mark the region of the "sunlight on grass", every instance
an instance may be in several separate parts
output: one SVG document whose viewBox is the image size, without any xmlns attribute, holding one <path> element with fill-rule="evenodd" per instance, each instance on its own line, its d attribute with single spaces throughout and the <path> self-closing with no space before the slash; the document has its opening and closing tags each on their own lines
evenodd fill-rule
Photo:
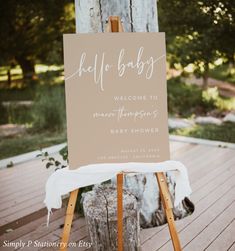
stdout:
<svg viewBox="0 0 235 251">
<path fill-rule="evenodd" d="M 202 94 L 202 100 L 209 105 L 217 108 L 222 111 L 230 111 L 235 109 L 235 98 L 226 98 L 219 95 L 219 92 L 217 87 L 211 87 L 213 88 L 208 88 L 208 89 L 203 91 Z"/>
<path fill-rule="evenodd" d="M 223 98 L 219 98 L 216 103 L 216 106 L 221 110 L 230 111 L 235 110 L 235 98 L 229 98 L 225 99 Z"/>
<path fill-rule="evenodd" d="M 195 126 L 191 128 L 187 128 L 170 130 L 170 133 L 176 135 L 186 136 L 200 138 L 212 140 L 214 140 L 226 142 L 235 143 L 235 128 L 233 123 L 223 123 L 221 126 L 209 124 L 207 125 L 195 125 Z"/>
<path fill-rule="evenodd" d="M 62 70 L 63 68 L 63 66 L 53 65 L 48 65 L 38 64 L 35 66 L 35 70 L 37 74 L 42 73 L 44 73 L 50 71 L 55 71 Z"/>
<path fill-rule="evenodd" d="M 44 73 L 47 72 L 58 71 L 63 70 L 63 66 L 61 65 L 50 65 L 36 64 L 35 66 L 35 70 L 36 74 Z M 17 66 L 13 68 L 12 68 L 10 72 L 11 72 L 11 79 L 14 80 L 22 79 L 22 71 L 20 67 L 21 66 Z M 7 81 L 8 77 L 7 76 L 7 70 L 10 68 L 6 67 L 0 67 L 0 81 Z"/>
<path fill-rule="evenodd" d="M 22 79 L 22 71 L 20 67 L 18 66 L 14 67 L 16 68 L 11 69 L 11 79 L 13 80 Z M 8 67 L 0 67 L 0 81 L 7 81 L 8 77 L 7 78 L 7 73 Z"/>
<path fill-rule="evenodd" d="M 22 74 L 18 74 L 20 75 L 11 75 L 11 80 L 17 80 L 22 79 Z M 7 81 L 8 78 L 7 75 L 3 75 L 5 76 L 0 76 L 0 81 Z"/>
<path fill-rule="evenodd" d="M 230 66 L 227 64 L 223 64 L 218 66 L 213 69 L 211 69 L 209 73 L 210 77 L 223 81 L 224 81 L 235 84 L 235 67 Z"/>
<path fill-rule="evenodd" d="M 5 76 L 0 76 L 0 81 L 7 81 L 7 75 L 3 75 Z"/>
<path fill-rule="evenodd" d="M 18 66 L 12 69 L 11 70 L 11 74 L 14 75 L 22 75 L 22 71 L 20 67 Z"/>
<path fill-rule="evenodd" d="M 57 85 L 62 83 L 64 80 L 64 76 L 57 76 L 59 77 L 55 77 L 53 80 L 53 85 Z"/>
</svg>

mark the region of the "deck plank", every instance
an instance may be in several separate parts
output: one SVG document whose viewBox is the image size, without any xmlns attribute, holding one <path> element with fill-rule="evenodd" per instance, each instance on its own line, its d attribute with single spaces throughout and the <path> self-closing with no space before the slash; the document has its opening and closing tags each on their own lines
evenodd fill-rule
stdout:
<svg viewBox="0 0 235 251">
<path fill-rule="evenodd" d="M 216 201 L 224 196 L 233 188 L 235 181 L 235 176 L 225 182 L 219 187 L 218 187 L 198 201 L 196 204 L 196 209 L 193 215 L 176 222 L 177 227 L 178 231 L 181 231 L 184 227 L 197 219 L 199 219 L 201 214 L 205 211 L 210 207 L 215 204 Z M 148 240 L 143 243 L 143 246 L 144 250 L 153 251 L 160 249 L 162 247 L 168 243 L 170 243 L 170 247 L 171 246 L 168 229 L 166 225 L 161 231 L 156 230 L 157 233 L 148 238 Z M 195 194 L 192 194 L 192 199 L 194 203 L 193 196 Z"/>
<path fill-rule="evenodd" d="M 201 232 L 209 225 L 214 221 L 223 213 L 224 209 L 224 208 L 228 208 L 231 204 L 231 201 L 233 201 L 235 197 L 235 185 L 234 188 L 230 190 L 226 193 L 226 196 L 221 197 L 214 203 L 200 214 L 200 216 L 192 221 L 188 224 L 182 228 L 180 228 L 180 235 L 181 245 L 184 247 L 196 236 Z M 167 251 L 172 250 L 172 245 L 169 241 L 159 250 L 164 251 L 162 250 Z M 201 249 L 199 246 L 199 251 L 204 249 Z M 189 250 L 191 249 L 187 249 L 185 250 Z M 194 250 L 196 249 L 192 249 L 190 250 Z"/>
<path fill-rule="evenodd" d="M 201 251 L 205 250 L 226 251 L 235 251 L 235 218 L 234 214 L 235 204 L 235 150 L 226 148 L 213 147 L 204 145 L 186 143 L 174 141 L 170 143 L 172 159 L 179 160 L 187 166 L 193 192 L 191 199 L 195 203 L 196 209 L 193 215 L 176 222 L 183 248 L 186 251 Z M 45 169 L 45 164 L 39 158 L 34 160 L 14 166 L 13 168 L 0 170 L 0 177 L 1 187 L 0 200 L 0 224 L 6 224 L 17 218 L 23 217 L 33 212 L 44 208 L 43 199 L 45 195 L 44 190 L 46 179 L 54 169 Z M 59 243 L 60 237 L 62 231 L 61 226 L 64 222 L 65 208 L 57 211 L 51 218 L 51 223 L 48 229 L 45 224 L 46 220 L 46 216 L 34 220 L 18 228 L 13 231 L 0 236 L 0 251 L 12 251 L 15 249 L 7 248 L 3 248 L 2 244 L 4 240 L 13 241 L 19 241 L 38 240 L 41 242 L 52 242 Z M 161 227 L 141 230 L 142 251 L 166 251 L 173 250 L 169 234 L 167 224 Z M 70 242 L 89 241 L 87 229 L 84 219 L 76 217 L 73 223 Z M 32 247 L 22 250 L 37 251 L 39 250 L 46 251 L 58 250 L 58 248 L 36 248 Z M 83 246 L 82 248 L 70 248 L 67 250 L 91 251 Z"/>
<path fill-rule="evenodd" d="M 228 251 L 235 251 L 235 240 L 227 250 Z M 228 230 L 230 235 L 230 233 L 233 233 L 233 237 L 234 235 L 234 226 L 233 228 Z"/>
<path fill-rule="evenodd" d="M 214 251 L 231 250 L 229 251 L 235 250 L 235 237 L 234 239 L 235 233 L 235 223 L 234 218 L 230 225 L 229 223 L 228 228 L 223 229 L 223 230 L 220 234 L 206 249 L 208 251 Z"/>
<path fill-rule="evenodd" d="M 7 238 L 10 241 L 16 240 L 25 236 L 36 230 L 39 226 L 47 224 L 46 223 L 46 217 L 42 217 L 38 219 L 29 223 L 28 224 L 18 228 L 11 232 L 3 234 L 4 235 L 0 236 L 0 243 L 5 239 Z M 50 219 L 50 223 L 51 223 L 65 216 L 65 208 L 61 208 L 63 209 L 56 210 L 51 216 Z M 49 228 L 51 228 L 51 224 L 49 226 Z"/>
<path fill-rule="evenodd" d="M 204 226 L 203 230 L 197 233 L 199 234 L 195 235 L 194 234 L 194 239 L 193 239 L 185 245 L 184 244 L 184 249 L 185 251 L 189 251 L 198 249 L 203 250 L 207 248 L 208 246 L 208 242 L 210 243 L 214 241 L 225 229 L 231 225 L 231 219 L 235 210 L 235 202 L 234 202 L 231 204 L 220 213 L 212 220 L 211 214 L 210 217 L 210 224 Z M 201 224 L 197 220 L 197 225 L 193 227 L 197 227 L 198 224 Z M 200 222 L 202 218 L 204 217 L 200 217 Z M 207 236 L 207 238 L 206 239 L 203 237 Z"/>
<path fill-rule="evenodd" d="M 193 193 L 191 197 L 192 201 L 196 204 L 196 211 L 194 214 L 194 216 L 196 212 L 200 212 L 199 209 L 198 204 L 199 202 L 199 206 L 201 205 L 200 201 L 202 200 L 202 204 L 203 206 L 203 202 L 207 200 L 206 196 L 210 196 L 210 194 L 217 190 L 219 190 L 218 187 L 219 186 L 224 183 L 229 179 L 232 177 L 230 176 L 235 174 L 235 169 L 230 169 L 230 166 L 228 166 L 228 169 L 229 171 L 222 173 L 224 174 L 220 176 L 216 176 L 216 179 L 211 180 L 213 181 L 208 182 L 206 178 L 204 181 L 204 183 L 201 183 L 202 187 L 201 189 L 193 190 Z M 158 227 L 160 228 L 149 229 L 145 229 L 143 232 L 142 237 L 142 242 L 144 242 L 149 238 L 161 231 L 162 227 Z M 213 173 L 214 172 L 209 173 L 212 175 Z M 233 180 L 231 183 L 233 184 Z M 167 226 L 163 227 L 166 228 L 166 227 Z"/>
</svg>

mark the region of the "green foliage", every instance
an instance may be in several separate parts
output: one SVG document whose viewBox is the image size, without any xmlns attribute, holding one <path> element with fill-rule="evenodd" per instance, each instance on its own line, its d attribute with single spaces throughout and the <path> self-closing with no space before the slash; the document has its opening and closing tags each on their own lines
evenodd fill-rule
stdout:
<svg viewBox="0 0 235 251">
<path fill-rule="evenodd" d="M 209 76 L 215 79 L 216 79 L 227 82 L 235 84 L 235 68 L 230 65 L 226 64 L 222 64 L 214 68 L 209 71 Z"/>
<path fill-rule="evenodd" d="M 64 161 L 68 161 L 68 149 L 67 145 L 59 151 L 59 153 Z"/>
<path fill-rule="evenodd" d="M 195 125 L 194 127 L 190 128 L 171 130 L 170 133 L 173 134 L 179 135 L 207 139 L 212 140 L 216 140 L 226 142 L 235 143 L 235 130 L 234 123 L 223 123 L 221 126 L 209 124 L 207 125 Z"/>
<path fill-rule="evenodd" d="M 230 111 L 235 109 L 235 98 L 225 98 L 219 95 L 219 92 L 217 87 L 212 87 L 214 88 L 209 88 L 203 91 L 202 94 L 202 100 L 205 108 L 208 110 L 215 108 L 216 108 L 221 111 Z"/>
<path fill-rule="evenodd" d="M 1 113 L 0 120 L 0 124 L 4 124 L 8 123 L 8 116 L 6 108 L 1 104 L 3 103 L 0 103 L 0 115 Z"/>
<path fill-rule="evenodd" d="M 209 88 L 203 91 L 202 94 L 202 100 L 205 101 L 203 102 L 209 106 L 207 107 L 209 107 L 213 108 L 216 107 L 216 103 L 219 98 L 219 92 L 217 87 L 212 87 L 214 88 Z"/>
<path fill-rule="evenodd" d="M 16 88 L 1 88 L 0 91 L 0 102 L 7 101 L 18 101 L 29 100 L 33 100 L 35 97 L 35 86 L 28 86 L 30 87 Z"/>
<path fill-rule="evenodd" d="M 46 168 L 54 167 L 56 171 L 60 169 L 65 168 L 66 166 L 61 164 L 61 162 L 56 159 L 57 158 L 52 157 L 47 153 L 49 152 L 42 152 L 35 157 L 42 157 L 42 161 L 45 161 L 46 164 L 45 165 Z M 86 192 L 91 191 L 93 187 L 93 185 L 89 186 L 80 188 L 78 194 L 76 202 L 75 211 L 77 211 L 80 215 L 84 216 L 83 206 L 82 201 L 82 194 Z M 67 145 L 59 151 L 60 156 L 68 163 L 68 150 Z"/>
<path fill-rule="evenodd" d="M 235 31 L 234 18 L 235 2 L 228 0 L 200 0 L 202 1 L 195 0 L 187 1 L 187 2 L 179 0 L 169 0 L 167 1 L 159 1 L 158 5 L 159 11 L 159 22 L 160 30 L 166 32 L 168 59 L 173 67 L 177 62 L 184 67 L 191 63 L 195 65 L 195 74 L 202 75 L 205 79 L 208 77 L 209 65 L 214 63 L 215 60 L 221 57 L 228 61 L 234 63 L 235 45 L 234 37 Z"/>
<path fill-rule="evenodd" d="M 38 88 L 37 94 L 34 105 L 32 111 L 32 115 L 34 119 L 33 125 L 34 129 L 39 130 L 63 130 L 65 127 L 66 119 L 65 110 L 65 106 L 64 87 L 62 86 L 56 86 L 52 87 L 48 86 L 42 86 Z"/>
<path fill-rule="evenodd" d="M 180 78 L 173 78 L 167 81 L 168 97 L 168 110 L 170 114 L 186 117 L 190 116 L 193 113 L 197 113 L 197 111 L 202 110 L 203 105 L 202 98 L 202 90 L 198 87 L 194 85 L 188 85 L 182 82 Z"/>
<path fill-rule="evenodd" d="M 217 99 L 216 103 L 216 107 L 221 111 L 230 111 L 235 110 L 235 98 L 222 98 L 221 96 Z"/>
<path fill-rule="evenodd" d="M 35 157 L 42 157 L 42 161 L 46 161 L 46 167 L 47 169 L 51 167 L 55 167 L 55 171 L 59 169 L 65 168 L 67 166 L 63 165 L 62 164 L 59 160 L 57 160 L 53 157 L 49 156 L 48 152 L 46 152 L 40 151 L 42 152 Z"/>
<path fill-rule="evenodd" d="M 0 0 L 0 33 L 2 37 L 0 40 L 0 50 L 1 52 L 0 65 L 7 65 L 11 67 L 16 64 L 20 65 L 26 78 L 28 74 L 34 73 L 34 64 L 39 61 L 45 63 L 62 63 L 62 33 L 74 32 L 75 28 L 74 15 L 74 5 L 72 0 L 61 0 L 39 1 L 33 0 L 29 1 L 25 0 L 18 1 L 10 0 L 6 1 Z"/>
<path fill-rule="evenodd" d="M 11 102 L 7 107 L 3 107 L 2 105 L 2 111 L 0 119 L 0 124 L 9 124 L 7 123 L 16 124 L 26 124 L 31 122 L 32 121 L 31 108 L 30 106 L 20 105 L 20 106 L 16 103 L 15 102 Z"/>
<path fill-rule="evenodd" d="M 207 90 L 203 90 L 199 87 L 195 85 L 189 84 L 184 83 L 180 78 L 173 78 L 167 81 L 168 97 L 168 111 L 171 115 L 176 116 L 189 117 L 193 115 L 206 115 L 211 111 L 216 109 L 219 112 L 235 110 L 235 98 L 227 98 L 220 96 L 217 88 L 208 88 Z"/>
<path fill-rule="evenodd" d="M 29 88 L 13 88 L 15 89 L 7 88 L 1 88 L 0 91 L 0 124 L 14 123 L 19 124 L 25 124 L 29 123 L 29 125 L 32 121 L 32 117 L 30 112 L 31 108 L 30 106 L 24 105 L 18 105 L 17 101 L 19 101 L 32 100 L 35 95 L 34 92 L 34 87 L 32 86 Z M 8 105 L 3 105 L 3 102 L 8 102 Z"/>
<path fill-rule="evenodd" d="M 61 87 L 58 86 L 62 86 L 63 82 L 61 75 L 62 70 L 60 69 L 58 70 L 53 70 L 46 72 L 42 72 L 38 74 L 38 79 L 34 80 L 35 84 L 33 85 L 31 84 L 27 86 L 23 85 L 21 81 L 19 81 L 18 86 L 4 86 L 3 83 L 0 89 L 0 124 L 12 123 L 21 124 L 32 124 L 34 116 L 33 114 L 34 110 L 32 112 L 32 106 L 18 105 L 18 101 L 32 101 L 38 98 L 41 94 L 37 92 L 42 92 L 42 88 L 47 88 L 46 93 L 49 87 L 44 86 L 51 86 L 50 88 L 56 87 L 54 90 Z M 2 102 L 7 102 L 5 101 L 9 102 L 9 105 L 5 106 L 2 105 Z M 57 105 L 57 103 L 54 104 Z"/>
</svg>

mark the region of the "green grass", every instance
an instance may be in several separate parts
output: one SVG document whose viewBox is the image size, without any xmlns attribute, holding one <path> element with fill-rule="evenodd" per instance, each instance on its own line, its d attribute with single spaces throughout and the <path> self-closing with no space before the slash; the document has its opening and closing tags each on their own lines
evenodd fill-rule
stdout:
<svg viewBox="0 0 235 251">
<path fill-rule="evenodd" d="M 213 69 L 210 70 L 209 76 L 215 79 L 216 79 L 227 82 L 234 84 L 235 84 L 235 69 L 234 67 L 232 68 L 227 65 L 229 64 L 223 64 L 218 66 Z"/>
<path fill-rule="evenodd" d="M 50 126 L 56 125 L 60 128 L 62 124 L 62 120 L 65 120 L 65 112 L 64 89 L 64 85 L 56 85 L 54 86 L 46 85 L 36 87 L 31 95 L 35 96 L 31 99 L 27 99 L 21 98 L 31 94 L 28 92 L 23 92 L 23 90 L 9 92 L 12 98 L 10 105 L 4 106 L 1 102 L 1 94 L 0 97 L 0 124 L 6 124 L 10 123 L 17 124 L 27 124 L 40 125 L 42 129 L 48 129 L 47 127 L 52 127 Z M 19 101 L 21 100 L 33 100 L 32 105 L 26 106 L 22 105 L 18 105 L 15 101 Z M 47 123 L 47 126 L 42 128 L 41 124 L 42 125 Z M 18 100 L 14 99 L 15 95 Z M 4 101 L 10 101 L 5 99 Z"/>
<path fill-rule="evenodd" d="M 38 86 L 49 86 L 62 85 L 64 82 L 62 74 L 61 76 L 62 70 L 57 70 L 59 71 L 53 71 L 45 72 L 38 74 L 38 78 L 34 80 L 28 80 L 26 83 L 21 80 L 15 84 L 13 80 L 12 86 L 8 86 L 4 83 L 0 83 L 0 102 L 5 101 L 13 101 L 30 100 L 34 100 Z"/>
<path fill-rule="evenodd" d="M 171 116 L 175 116 L 187 118 L 195 115 L 200 115 L 206 116 L 209 112 L 213 110 L 217 110 L 217 113 L 222 113 L 228 111 L 235 110 L 235 98 L 230 98 L 221 96 L 216 88 L 209 88 L 203 91 L 199 86 L 193 85 L 185 83 L 178 77 L 177 78 L 173 78 L 167 81 L 168 97 L 168 111 Z"/>
<path fill-rule="evenodd" d="M 65 103 L 65 99 L 64 86 L 49 86 L 47 85 L 42 88 L 37 89 L 37 95 L 32 108 L 33 126 L 36 130 L 44 131 L 47 130 L 63 130 L 65 127 L 66 120 Z"/>
<path fill-rule="evenodd" d="M 51 66 L 42 66 L 38 65 L 38 78 L 33 80 L 28 80 L 26 83 L 21 80 L 17 83 L 13 81 L 12 85 L 8 87 L 6 83 L 0 83 L 0 124 L 14 123 L 15 124 L 34 124 L 36 115 L 43 120 L 44 118 L 43 116 L 46 111 L 49 111 L 51 120 L 47 122 L 52 125 L 58 122 L 57 118 L 62 117 L 66 117 L 63 115 L 64 105 L 63 98 L 64 94 L 62 92 L 59 96 L 58 89 L 64 92 L 64 83 L 63 78 L 62 71 L 61 67 Z M 34 101 L 33 105 L 28 107 L 18 106 L 13 101 L 21 101 L 26 100 Z M 1 103 L 5 101 L 11 101 L 10 106 L 3 106 Z M 40 95 L 47 103 L 43 101 L 44 107 L 42 107 L 42 103 L 39 99 Z M 0 72 L 3 73 L 4 71 L 4 67 L 0 67 Z M 35 113 L 35 107 L 40 108 Z M 59 108 L 61 111 L 61 117 L 59 112 Z M 57 111 L 57 115 L 51 116 L 56 113 Z M 54 121 L 50 121 L 53 119 L 54 117 Z"/>
<path fill-rule="evenodd" d="M 188 118 L 192 116 L 206 116 L 208 112 L 215 111 L 217 115 L 221 115 L 224 113 L 235 109 L 235 98 L 227 98 L 220 96 L 218 90 L 214 88 L 209 88 L 208 90 L 204 91 L 197 86 L 193 85 L 189 85 L 183 82 L 182 82 L 180 78 L 174 78 L 167 81 L 168 88 L 168 110 L 170 116 Z M 213 140 L 217 140 L 227 142 L 235 143 L 235 127 L 233 123 L 224 123 L 220 126 L 214 125 L 196 125 L 191 128 L 170 130 L 170 133 L 178 135 L 187 136 L 206 139 Z"/>
<path fill-rule="evenodd" d="M 31 125 L 33 120 L 32 112 L 31 111 L 31 107 L 25 106 L 20 106 L 20 107 L 13 104 L 7 107 L 3 107 L 0 103 L 0 124 L 20 124 Z"/>
<path fill-rule="evenodd" d="M 36 85 L 32 85 L 27 88 L 0 88 L 0 101 L 16 101 L 29 100 L 33 100 L 35 96 L 35 93 Z"/>
<path fill-rule="evenodd" d="M 61 143 L 66 141 L 66 137 L 62 123 L 65 124 L 64 99 L 64 94 L 63 77 L 62 73 L 63 69 L 61 66 L 54 66 L 36 65 L 37 78 L 26 82 L 22 78 L 21 68 L 17 67 L 11 70 L 12 78 L 12 82 L 11 86 L 7 86 L 7 67 L 0 67 L 0 120 L 0 124 L 12 123 L 21 124 L 27 124 L 33 127 L 28 133 L 11 138 L 5 138 L 0 140 L 0 159 L 9 157 L 35 150 L 56 144 Z M 29 107 L 18 106 L 13 103 L 8 107 L 4 107 L 1 103 L 4 101 L 21 101 L 23 100 L 29 100 L 34 101 L 33 105 Z M 40 117 L 40 125 L 45 126 L 46 128 L 37 127 L 36 125 Z M 44 120 L 52 126 L 48 129 L 46 126 Z M 60 129 L 61 133 L 56 129 Z"/>
<path fill-rule="evenodd" d="M 195 126 L 191 128 L 179 129 L 170 130 L 170 133 L 176 135 L 186 136 L 198 138 L 213 140 L 221 141 L 226 142 L 235 143 L 235 128 L 234 123 L 223 123 L 221 126 L 209 124 L 207 125 L 195 125 Z"/>
<path fill-rule="evenodd" d="M 173 78 L 167 81 L 168 101 L 168 111 L 170 115 L 175 116 L 184 117 L 188 117 L 195 113 L 201 112 L 199 113 L 205 112 L 205 110 L 203 106 L 204 105 L 202 99 L 202 90 L 197 86 L 193 85 L 189 85 L 181 81 L 181 80 L 178 76 L 177 78 Z"/>
<path fill-rule="evenodd" d="M 45 132 L 43 133 L 38 134 L 34 134 L 28 133 L 17 137 L 11 138 L 5 138 L 0 140 L 0 159 L 2 159 L 21 154 L 36 150 L 53 145 L 62 143 L 66 141 L 66 133 L 64 132 Z"/>
</svg>

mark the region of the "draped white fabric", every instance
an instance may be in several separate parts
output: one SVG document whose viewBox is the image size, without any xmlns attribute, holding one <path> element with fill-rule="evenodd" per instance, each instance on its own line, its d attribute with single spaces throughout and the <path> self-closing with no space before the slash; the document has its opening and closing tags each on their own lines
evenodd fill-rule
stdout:
<svg viewBox="0 0 235 251">
<path fill-rule="evenodd" d="M 51 175 L 48 179 L 46 185 L 46 196 L 44 201 L 50 213 L 52 207 L 56 209 L 61 208 L 62 204 L 62 196 L 70 192 L 79 188 L 103 182 L 113 178 L 119 173 L 122 172 L 127 173 L 124 175 L 133 175 L 137 173 L 151 173 L 172 171 L 172 173 L 175 177 L 176 186 L 175 187 L 175 197 L 174 206 L 176 206 L 186 197 L 190 195 L 192 191 L 190 186 L 186 167 L 182 163 L 178 161 L 164 161 L 166 162 L 154 163 L 137 163 L 133 162 L 127 163 L 115 163 L 93 164 L 81 167 L 77 169 L 73 170 L 69 170 L 68 167 L 58 170 Z M 128 173 L 133 172 L 135 173 Z"/>
</svg>

